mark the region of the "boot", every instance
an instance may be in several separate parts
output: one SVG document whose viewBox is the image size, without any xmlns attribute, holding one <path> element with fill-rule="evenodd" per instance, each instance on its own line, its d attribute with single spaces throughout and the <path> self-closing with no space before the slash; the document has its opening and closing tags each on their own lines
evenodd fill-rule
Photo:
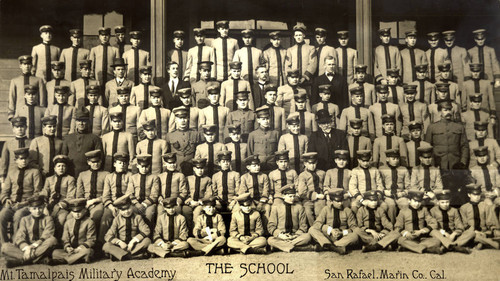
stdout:
<svg viewBox="0 0 500 281">
<path fill-rule="evenodd" d="M 459 246 L 452 246 L 454 247 L 449 247 L 452 249 L 449 249 L 457 252 L 466 254 L 470 254 L 471 252 L 467 247 Z"/>
<path fill-rule="evenodd" d="M 424 251 L 424 253 L 428 253 L 441 255 L 442 253 L 441 247 L 436 247 L 438 246 L 434 247 L 426 248 Z"/>
<path fill-rule="evenodd" d="M 380 250 L 382 247 L 378 244 L 367 244 L 369 245 L 364 245 L 362 248 L 362 252 L 371 252 Z"/>
</svg>

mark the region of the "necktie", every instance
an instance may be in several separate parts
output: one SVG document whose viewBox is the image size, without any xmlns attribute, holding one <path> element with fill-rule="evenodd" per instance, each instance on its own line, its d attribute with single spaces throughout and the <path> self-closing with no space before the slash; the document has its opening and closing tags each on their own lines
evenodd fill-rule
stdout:
<svg viewBox="0 0 500 281">
<path fill-rule="evenodd" d="M 57 78 L 55 78 L 55 86 L 60 86 L 61 79 Z"/>
<path fill-rule="evenodd" d="M 277 59 L 278 77 L 278 86 L 283 85 L 284 85 L 284 78 L 282 66 L 282 61 L 281 57 L 280 48 L 275 48 L 273 47 L 275 51 Z"/>
<path fill-rule="evenodd" d="M 116 130 L 114 130 L 113 133 L 112 150 L 111 158 L 112 158 L 111 162 L 112 166 L 112 171 L 113 173 L 115 169 L 113 164 L 114 162 L 114 156 L 117 151 L 118 146 L 118 142 L 120 131 Z"/>
<path fill-rule="evenodd" d="M 44 44 L 45 46 L 45 76 L 46 82 L 48 82 L 52 80 L 51 71 L 51 55 L 50 44 Z"/>
<path fill-rule="evenodd" d="M 336 208 L 333 208 L 333 217 L 332 228 L 339 228 L 341 227 L 340 214 L 340 210 Z"/>
<path fill-rule="evenodd" d="M 478 46 L 478 49 L 479 63 L 482 64 L 482 70 L 480 75 L 480 79 L 484 79 L 484 50 L 483 46 Z"/>
<path fill-rule="evenodd" d="M 124 49 L 125 42 L 120 42 L 119 44 L 118 42 L 119 56 L 121 58 L 123 57 Z"/>
<path fill-rule="evenodd" d="M 371 176 L 370 173 L 369 168 L 362 168 L 364 172 L 366 185 L 366 191 L 368 191 L 372 190 Z"/>
<path fill-rule="evenodd" d="M 369 216 L 369 224 L 368 228 L 374 230 L 376 229 L 375 222 L 375 213 L 374 209 L 370 208 L 367 207 L 368 212 Z"/>
<path fill-rule="evenodd" d="M 125 243 L 127 243 L 128 244 L 132 238 L 132 216 L 128 216 L 130 217 L 125 218 L 126 222 L 126 227 L 125 232 L 126 230 Z"/>
<path fill-rule="evenodd" d="M 29 116 L 28 117 L 28 134 L 30 139 L 34 139 L 35 135 L 35 124 L 34 107 L 36 106 L 32 105 L 28 105 Z"/>
<path fill-rule="evenodd" d="M 392 166 L 390 166 L 391 172 L 391 177 L 392 183 L 390 189 L 391 187 L 391 194 L 395 197 L 397 193 L 398 185 L 398 181 L 397 168 Z"/>
<path fill-rule="evenodd" d="M 358 165 L 357 158 L 357 152 L 359 149 L 359 136 L 353 136 L 353 160 L 352 167 L 356 167 Z"/>
<path fill-rule="evenodd" d="M 87 95 L 87 87 L 89 84 L 89 78 L 87 77 L 82 77 L 84 84 L 84 104 L 86 107 L 89 103 Z"/>
<path fill-rule="evenodd" d="M 98 171 L 94 170 L 92 170 L 91 173 L 90 190 L 89 195 L 89 199 L 93 199 L 97 197 L 97 181 Z"/>
<path fill-rule="evenodd" d="M 30 84 L 30 73 L 25 73 L 27 74 L 23 74 L 23 85 L 25 86 Z"/>
<path fill-rule="evenodd" d="M 128 127 L 127 129 L 126 120 L 127 122 L 126 116 L 128 104 L 123 104 L 125 105 L 121 105 L 122 119 L 123 124 L 122 131 L 127 131 Z"/>
<path fill-rule="evenodd" d="M 103 49 L 102 68 L 102 77 L 103 85 L 105 85 L 108 80 L 107 81 L 108 67 L 108 46 L 107 44 L 103 44 Z"/>
<path fill-rule="evenodd" d="M 175 87 L 175 83 L 174 80 L 171 80 L 171 84 L 170 89 L 173 96 L 175 93 L 175 89 L 176 91 Z"/>
<path fill-rule="evenodd" d="M 389 47 L 387 44 L 384 44 L 383 47 L 384 47 L 385 61 L 386 65 L 386 69 L 390 69 L 391 67 L 391 60 L 390 56 Z"/>
<path fill-rule="evenodd" d="M 412 230 L 415 231 L 420 229 L 419 225 L 418 210 L 414 209 L 410 207 L 410 208 L 412 212 Z"/>
<path fill-rule="evenodd" d="M 76 80 L 77 68 L 76 69 L 77 63 L 78 51 L 78 47 L 73 47 L 72 49 L 71 66 L 71 82 L 75 80 Z"/>
<path fill-rule="evenodd" d="M 204 44 L 199 44 L 197 47 L 198 51 L 197 52 L 197 58 L 198 58 L 197 62 L 198 62 L 197 66 L 196 77 L 196 81 L 199 81 L 200 79 L 199 67 L 199 63 L 203 61 L 202 54 L 202 52 Z"/>
<path fill-rule="evenodd" d="M 225 38 L 222 38 L 223 59 L 223 79 L 224 81 L 228 79 L 228 50 L 227 41 L 227 37 L 223 37 Z"/>
<path fill-rule="evenodd" d="M 207 143 L 208 147 L 208 155 L 207 172 L 209 176 L 211 176 L 213 175 L 214 165 L 214 144 L 212 143 Z"/>
<path fill-rule="evenodd" d="M 296 134 L 292 134 L 293 138 L 294 156 L 294 169 L 296 170 L 297 174 L 300 174 L 300 159 L 299 142 L 298 135 Z"/>
<path fill-rule="evenodd" d="M 247 46 L 248 65 L 248 80 L 250 84 L 253 84 L 253 64 L 252 52 L 252 48 L 251 46 Z"/>
<path fill-rule="evenodd" d="M 392 99 L 393 103 L 397 105 L 399 104 L 398 99 L 398 97 L 396 85 L 389 85 L 390 90 L 392 94 Z"/>
<path fill-rule="evenodd" d="M 122 180 L 123 173 L 116 173 L 116 198 L 118 198 L 122 196 L 123 195 L 123 191 Z"/>
<path fill-rule="evenodd" d="M 139 83 L 139 49 L 137 48 L 133 48 L 134 52 L 134 85 L 138 85 Z"/>
<path fill-rule="evenodd" d="M 55 156 L 55 143 L 54 136 L 47 136 L 47 137 L 49 141 L 49 159 L 52 160 Z M 53 161 L 49 161 L 49 175 L 53 175 L 52 174 L 54 170 L 54 163 Z"/>
<path fill-rule="evenodd" d="M 355 112 L 355 118 L 360 119 L 361 119 L 360 105 L 356 105 L 354 106 Z"/>
<path fill-rule="evenodd" d="M 228 170 L 224 170 L 223 172 L 222 170 L 222 199 L 224 203 L 227 203 L 228 201 Z"/>
<path fill-rule="evenodd" d="M 473 79 L 474 83 L 474 92 L 477 93 L 481 93 L 479 79 Z"/>
<path fill-rule="evenodd" d="M 198 201 L 200 197 L 200 188 L 201 178 L 197 176 L 195 176 L 195 188 L 193 198 L 194 201 Z"/>
<path fill-rule="evenodd" d="M 164 198 L 169 198 L 171 195 L 171 187 L 172 183 L 173 173 L 172 171 L 167 171 L 166 184 Z"/>
<path fill-rule="evenodd" d="M 183 71 L 184 67 L 183 60 L 182 50 L 181 49 L 177 49 L 177 53 L 179 60 L 179 67 L 178 72 L 179 70 L 179 76 L 181 80 L 183 77 Z"/>
<path fill-rule="evenodd" d="M 274 104 L 268 104 L 269 108 L 270 116 L 270 129 L 273 130 L 275 129 L 275 119 Z"/>
<path fill-rule="evenodd" d="M 428 166 L 424 166 L 424 180 L 423 187 L 425 191 L 430 191 L 430 170 Z"/>
<path fill-rule="evenodd" d="M 481 230 L 481 223 L 479 210 L 477 202 L 476 204 L 472 204 L 473 210 L 474 226 L 474 230 Z"/>
<path fill-rule="evenodd" d="M 172 215 L 168 215 L 168 241 L 174 241 L 175 237 L 174 236 L 174 216 Z"/>
<path fill-rule="evenodd" d="M 282 170 L 280 170 L 280 178 L 281 182 L 280 186 L 282 187 L 286 185 L 287 183 L 286 171 Z"/>
<path fill-rule="evenodd" d="M 431 51 L 430 60 L 430 76 L 431 83 L 435 83 L 436 82 L 435 77 L 435 52 L 436 48 L 431 48 L 430 51 Z"/>
<path fill-rule="evenodd" d="M 235 150 L 235 167 L 237 172 L 241 173 L 241 159 L 240 144 L 239 142 L 235 142 L 234 144 Z"/>
<path fill-rule="evenodd" d="M 442 216 L 443 224 L 443 228 L 446 232 L 450 233 L 452 232 L 449 226 L 449 216 L 447 211 L 440 209 Z"/>
<path fill-rule="evenodd" d="M 316 172 L 312 172 L 311 174 L 312 176 L 314 188 L 314 191 L 317 193 L 322 193 L 322 190 L 321 190 L 319 185 L 320 179 Z"/>
<path fill-rule="evenodd" d="M 418 149 L 419 146 L 420 148 L 420 139 L 415 139 L 414 142 L 415 158 L 416 166 L 420 165 L 419 153 L 417 149 Z"/>
<path fill-rule="evenodd" d="M 159 138 L 162 138 L 162 118 L 161 113 L 160 106 L 156 105 L 158 106 L 154 106 L 155 111 L 156 123 L 156 127 L 157 133 Z"/>
<path fill-rule="evenodd" d="M 484 178 L 484 182 L 486 190 L 487 191 L 491 191 L 493 186 L 492 183 L 488 168 L 487 169 L 487 165 L 481 165 L 480 164 L 481 168 Z"/>
<path fill-rule="evenodd" d="M 299 117 L 300 121 L 300 134 L 305 135 L 306 131 L 305 133 L 305 112 L 304 110 L 300 110 L 299 113 L 300 119 Z"/>
<path fill-rule="evenodd" d="M 321 54 L 322 50 L 325 45 L 320 45 L 319 47 L 318 45 L 317 53 L 318 67 L 321 61 L 322 62 L 324 61 L 321 58 Z M 319 70 L 319 67 L 318 68 Z"/>
<path fill-rule="evenodd" d="M 285 233 L 291 233 L 293 230 L 293 226 L 292 213 L 291 209 L 292 205 L 291 204 L 285 203 L 286 214 L 285 221 Z"/>
<path fill-rule="evenodd" d="M 235 110 L 237 109 L 236 100 L 236 96 L 239 90 L 238 86 L 239 82 L 239 79 L 232 79 L 233 83 L 233 92 L 232 109 L 230 110 Z M 226 107 L 227 105 L 227 100 L 226 102 Z"/>
<path fill-rule="evenodd" d="M 212 105 L 213 111 L 213 124 L 219 128 L 219 122 L 218 109 L 218 105 Z M 216 134 L 216 138 L 218 138 L 218 135 L 220 134 Z"/>
<path fill-rule="evenodd" d="M 25 169 L 23 168 L 21 169 L 19 169 L 19 175 L 18 173 L 17 183 L 18 187 L 16 195 L 16 202 L 21 202 L 24 190 L 24 185 Z"/>
<path fill-rule="evenodd" d="M 244 217 L 244 230 L 243 235 L 246 236 L 250 236 L 250 215 L 247 213 L 243 213 Z"/>
<path fill-rule="evenodd" d="M 387 106 L 386 102 L 384 102 L 380 101 L 381 106 L 381 110 L 382 114 L 383 115 L 387 114 Z"/>
<path fill-rule="evenodd" d="M 447 47 L 448 57 L 448 58 L 450 61 L 451 65 L 453 65 L 452 56 L 452 51 L 453 47 Z"/>
<path fill-rule="evenodd" d="M 341 47 L 342 51 L 342 75 L 345 77 L 343 78 L 347 78 L 348 63 L 347 60 L 347 47 L 345 46 L 343 46 Z"/>
<path fill-rule="evenodd" d="M 414 102 L 408 102 L 409 118 L 409 120 L 410 122 L 415 120 L 414 106 Z"/>
<path fill-rule="evenodd" d="M 253 199 L 255 200 L 259 200 L 261 196 L 260 195 L 259 184 L 258 179 L 258 175 L 259 174 L 255 173 L 250 174 L 252 175 Z"/>
<path fill-rule="evenodd" d="M 412 81 L 415 81 L 416 79 L 416 75 L 415 68 L 416 62 L 415 55 L 415 51 L 413 47 L 411 47 L 407 49 L 409 49 L 411 65 L 411 73 Z"/>
<path fill-rule="evenodd" d="M 62 176 L 56 175 L 56 181 L 55 185 L 54 190 L 56 194 L 60 194 L 61 192 L 61 188 Z"/>
<path fill-rule="evenodd" d="M 297 59 L 298 67 L 297 67 L 299 71 L 299 77 L 303 76 L 302 75 L 302 47 L 303 43 L 299 43 L 301 44 L 297 44 Z"/>
<path fill-rule="evenodd" d="M 152 155 L 153 151 L 153 149 L 154 139 L 148 139 L 147 153 L 151 155 Z"/>
<path fill-rule="evenodd" d="M 425 82 L 423 79 L 418 81 L 419 83 L 419 96 L 420 94 L 419 101 L 423 103 L 427 102 L 425 100 Z"/>
<path fill-rule="evenodd" d="M 18 142 L 18 148 L 22 148 L 25 147 L 25 141 L 26 137 L 22 137 L 20 138 L 16 138 L 16 139 Z"/>
<path fill-rule="evenodd" d="M 339 188 L 343 188 L 344 174 L 344 169 L 342 168 L 338 168 L 337 171 L 337 186 L 335 187 Z"/>
<path fill-rule="evenodd" d="M 392 134 L 386 134 L 386 149 L 392 149 Z"/>
<path fill-rule="evenodd" d="M 140 174 L 140 186 L 139 201 L 144 201 L 146 197 L 146 185 L 147 175 L 145 174 Z"/>
<path fill-rule="evenodd" d="M 63 119 L 64 105 L 62 104 L 58 104 L 58 110 L 57 127 L 57 137 L 60 139 L 62 139 L 62 135 Z"/>
<path fill-rule="evenodd" d="M 143 84 L 144 89 L 143 92 L 143 109 L 147 109 L 149 106 L 149 84 Z"/>
<path fill-rule="evenodd" d="M 89 107 L 89 118 L 88 129 L 91 134 L 93 132 L 94 116 L 95 104 L 91 104 Z"/>
<path fill-rule="evenodd" d="M 484 146 L 484 144 L 485 138 L 479 138 L 477 139 L 478 141 L 479 146 Z"/>
<path fill-rule="evenodd" d="M 479 109 L 472 109 L 474 114 L 474 120 L 475 122 L 479 122 L 480 120 L 480 114 Z"/>
<path fill-rule="evenodd" d="M 76 248 L 79 246 L 79 233 L 81 220 L 79 219 L 75 219 L 75 223 L 73 229 L 73 239 L 71 245 L 71 247 Z"/>
<path fill-rule="evenodd" d="M 322 102 L 323 108 L 324 109 L 326 110 L 329 111 L 328 102 L 327 101 L 324 101 Z"/>
<path fill-rule="evenodd" d="M 213 228 L 213 216 L 208 216 L 210 215 L 205 214 L 206 218 L 206 226 L 210 228 L 210 229 Z"/>
<path fill-rule="evenodd" d="M 33 241 L 38 241 L 40 238 L 40 227 L 39 223 L 40 221 L 40 217 L 34 217 L 33 230 Z"/>
</svg>

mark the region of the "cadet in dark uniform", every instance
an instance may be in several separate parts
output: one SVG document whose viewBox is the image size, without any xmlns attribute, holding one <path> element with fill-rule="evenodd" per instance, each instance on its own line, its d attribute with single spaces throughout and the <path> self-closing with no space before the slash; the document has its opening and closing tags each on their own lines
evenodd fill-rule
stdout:
<svg viewBox="0 0 500 281">
<path fill-rule="evenodd" d="M 241 136 L 243 142 L 246 142 L 248 138 L 248 134 L 254 130 L 255 120 L 255 113 L 249 107 L 249 102 L 250 92 L 246 91 L 240 91 L 235 93 L 236 107 L 234 110 L 228 113 L 226 121 L 226 126 L 240 124 Z"/>
<path fill-rule="evenodd" d="M 31 55 L 33 58 L 33 67 L 32 71 L 33 75 L 43 79 L 46 83 L 53 79 L 50 68 L 51 62 L 59 60 L 60 52 L 60 48 L 51 44 L 52 39 L 53 35 L 53 30 L 52 26 L 48 25 L 44 25 L 39 28 L 40 34 L 42 41 L 43 42 L 33 47 Z"/>
<path fill-rule="evenodd" d="M 83 60 L 87 60 L 89 56 L 90 52 L 88 49 L 82 48 L 82 41 L 83 33 L 81 29 L 70 29 L 69 32 L 70 34 L 71 46 L 62 50 L 59 60 L 65 64 L 64 79 L 70 82 L 77 80 L 79 78 L 78 69 L 78 63 Z"/>
</svg>

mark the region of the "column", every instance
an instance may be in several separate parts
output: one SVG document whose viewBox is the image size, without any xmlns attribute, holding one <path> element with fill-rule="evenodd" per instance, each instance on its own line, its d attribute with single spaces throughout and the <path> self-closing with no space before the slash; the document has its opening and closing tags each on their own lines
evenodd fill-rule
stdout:
<svg viewBox="0 0 500 281">
<path fill-rule="evenodd" d="M 166 71 L 165 67 L 167 51 L 166 49 L 167 45 L 166 38 L 166 29 L 167 15 L 166 10 L 167 0 L 151 0 L 151 60 L 153 75 L 154 83 L 157 85 L 161 85 L 166 77 Z"/>
<path fill-rule="evenodd" d="M 372 31 L 373 33 L 372 24 L 372 0 L 356 0 L 356 47 L 358 51 L 358 63 L 367 65 L 367 71 L 373 75 L 373 59 L 372 61 L 373 52 Z"/>
</svg>

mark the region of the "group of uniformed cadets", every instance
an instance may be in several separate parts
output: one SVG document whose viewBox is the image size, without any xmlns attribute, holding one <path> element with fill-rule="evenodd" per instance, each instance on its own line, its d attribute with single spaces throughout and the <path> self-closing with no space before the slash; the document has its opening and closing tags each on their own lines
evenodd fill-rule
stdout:
<svg viewBox="0 0 500 281">
<path fill-rule="evenodd" d="M 204 29 L 194 28 L 196 47 L 183 51 L 184 31 L 174 31 L 174 49 L 168 52 L 168 81 L 159 87 L 154 86 L 148 52 L 140 49 L 141 32 L 130 31 L 130 45 L 126 44 L 124 26 L 115 27 L 116 47 L 110 45 L 110 28 L 99 28 L 99 44 L 90 51 L 81 48 L 82 31 L 70 29 L 71 47 L 62 51 L 51 44 L 52 26 L 40 27 L 42 43 L 34 47 L 31 55 L 18 58 L 22 75 L 12 80 L 9 98 L 9 116 L 15 137 L 4 144 L 0 164 L 1 194 L 0 229 L 1 249 L 10 266 L 27 263 L 88 262 L 104 253 L 114 260 L 160 256 L 183 256 L 221 254 L 226 246 L 242 253 L 267 253 L 268 248 L 283 250 L 331 250 L 344 255 L 350 247 L 361 244 L 363 251 L 398 248 L 440 254 L 444 250 L 470 253 L 471 246 L 499 248 L 500 148 L 493 136 L 496 116 L 492 85 L 500 86 L 500 70 L 493 49 L 484 45 L 485 30 L 473 31 L 477 46 L 467 51 L 454 45 L 454 31 L 443 32 L 446 49 L 438 48 L 439 33 L 428 33 L 431 48 L 425 52 L 415 48 L 417 31 L 406 32 L 406 49 L 390 45 L 390 29 L 379 30 L 382 44 L 375 49 L 375 84 L 368 78 L 366 66 L 357 64 L 356 51 L 348 47 L 348 31 L 338 31 L 340 47 L 325 46 L 327 31 L 321 27 L 315 30 L 316 47 L 305 42 L 306 27 L 299 24 L 293 28 L 295 44 L 287 50 L 280 45 L 280 31 L 270 33 L 270 47 L 263 51 L 253 47 L 253 30 L 242 30 L 244 46 L 241 50 L 236 39 L 228 38 L 229 22 L 221 21 L 216 24 L 219 37 L 206 47 Z"/>
</svg>

